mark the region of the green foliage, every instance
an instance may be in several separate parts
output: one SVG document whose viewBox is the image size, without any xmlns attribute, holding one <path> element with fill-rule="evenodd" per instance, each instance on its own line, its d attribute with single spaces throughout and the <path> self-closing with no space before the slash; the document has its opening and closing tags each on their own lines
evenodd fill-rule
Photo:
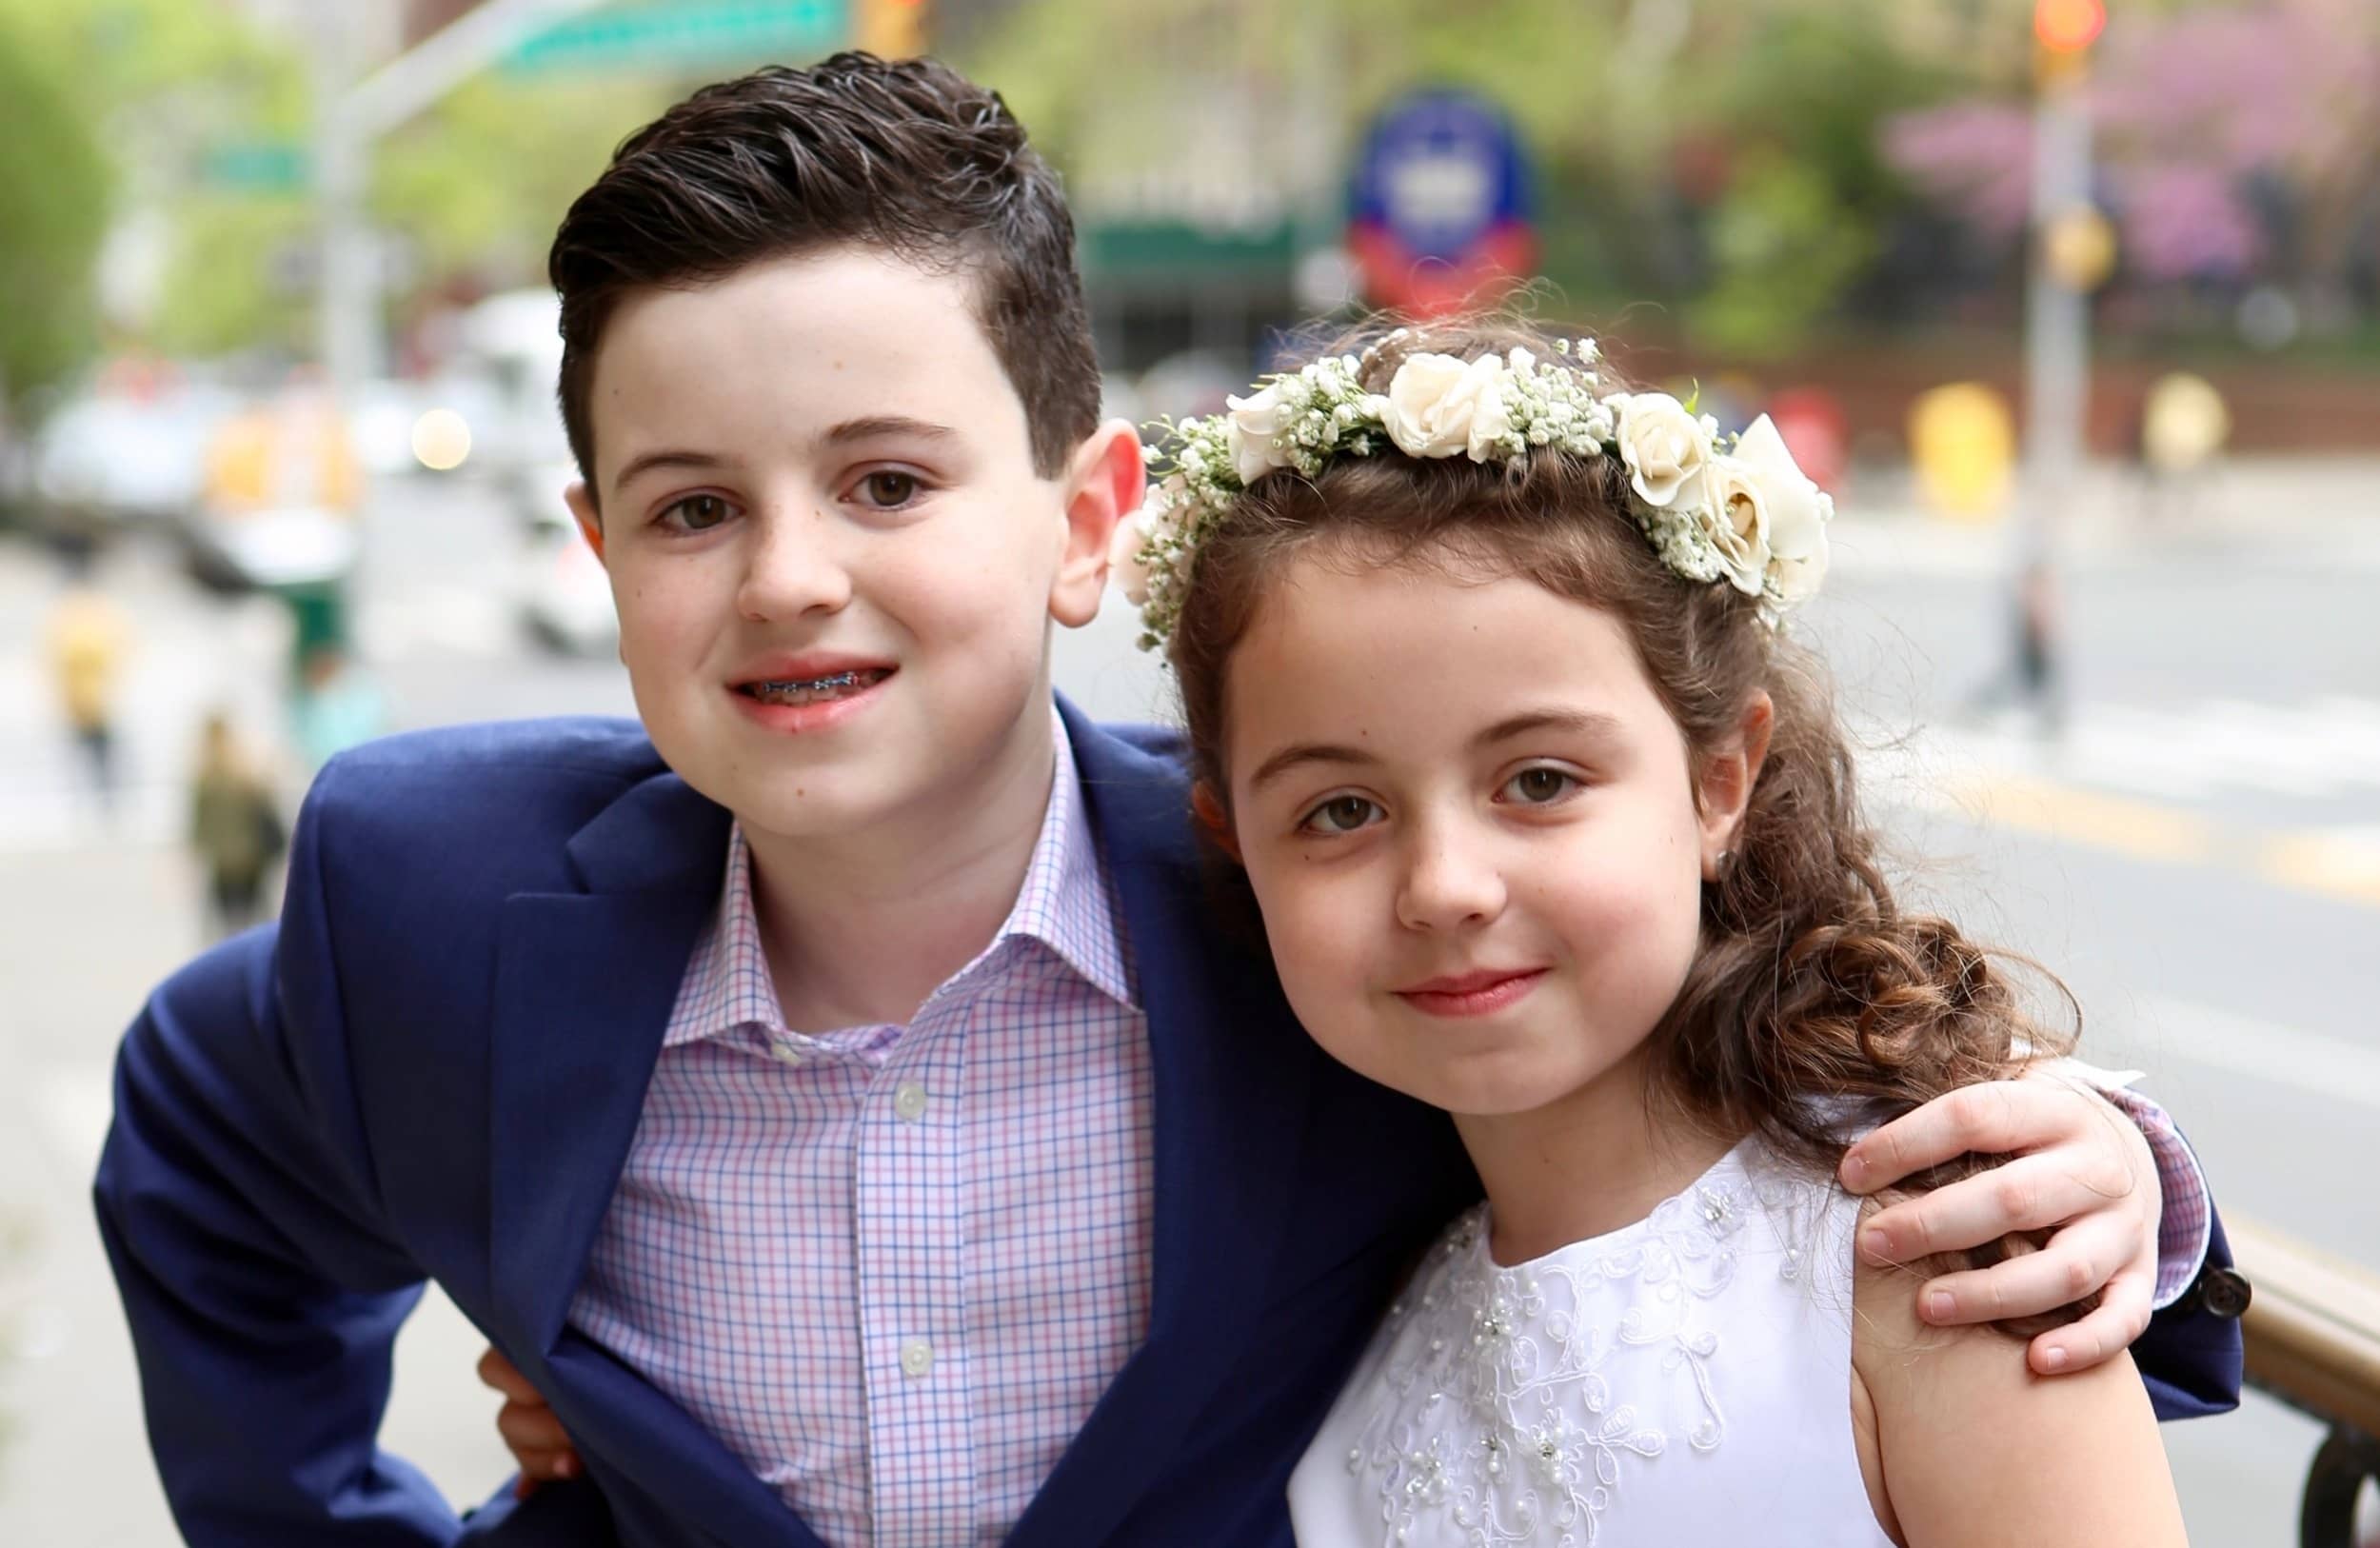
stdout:
<svg viewBox="0 0 2380 1548">
<path fill-rule="evenodd" d="M 0 100 L 10 104 L 8 131 L 0 136 L 0 391 L 14 401 L 73 371 L 97 345 L 91 277 L 108 221 L 108 168 L 91 128 L 72 101 L 34 67 L 0 17 Z"/>
<path fill-rule="evenodd" d="M 377 222 L 409 240 L 417 282 L 428 285 L 461 274 L 497 288 L 543 280 L 545 253 L 567 207 L 604 169 L 617 144 L 681 95 L 681 84 L 661 78 L 514 79 L 484 75 L 465 84 L 431 110 L 381 145 L 376 155 L 371 207 Z"/>
<path fill-rule="evenodd" d="M 1698 342 L 1723 354 L 1768 360 L 1789 353 L 1829 312 L 1873 256 L 1877 240 L 1874 225 L 1861 220 L 1818 166 L 1774 153 L 1747 159 L 1709 218 L 1708 240 L 1716 274 L 1712 286 L 1689 304 L 1686 317 Z"/>
</svg>

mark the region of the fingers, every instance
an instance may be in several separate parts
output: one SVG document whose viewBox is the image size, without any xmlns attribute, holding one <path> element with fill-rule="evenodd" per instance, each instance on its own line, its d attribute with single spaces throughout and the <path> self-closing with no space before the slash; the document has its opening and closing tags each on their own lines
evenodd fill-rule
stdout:
<svg viewBox="0 0 2380 1548">
<path fill-rule="evenodd" d="M 2133 1267 L 2122 1251 L 2122 1231 L 2094 1220 L 2081 1221 L 2055 1236 L 2042 1251 L 2016 1256 L 1993 1266 L 1942 1276 L 1927 1283 L 1919 1294 L 1919 1313 L 1926 1321 L 1939 1325 L 1959 1325 L 2032 1317 L 2058 1309 L 2114 1283 Z"/>
<path fill-rule="evenodd" d="M 581 1465 L 565 1427 L 538 1390 L 504 1357 L 491 1347 L 483 1354 L 476 1367 L 481 1381 L 506 1397 L 496 1419 L 497 1431 L 521 1470 L 514 1490 L 517 1498 L 526 1498 L 543 1482 L 578 1477 Z"/>
<path fill-rule="evenodd" d="M 2146 1331 L 2152 1314 L 2153 1276 L 2126 1272 L 2106 1285 L 2101 1306 L 2081 1321 L 2039 1335 L 2029 1347 L 2028 1358 L 2031 1368 L 2043 1376 L 2068 1374 L 2097 1366 L 2127 1348 Z"/>
<path fill-rule="evenodd" d="M 1970 1085 L 1940 1097 L 1862 1137 L 1847 1153 L 1839 1174 L 1845 1188 L 1864 1195 L 1969 1152 L 2001 1154 L 2033 1150 L 2071 1136 L 2087 1121 L 2090 1101 L 2063 1084 L 2043 1081 L 2006 1080 Z"/>
<path fill-rule="evenodd" d="M 535 1406 L 545 1406 L 544 1397 L 504 1356 L 491 1346 L 484 1351 L 476 1366 L 477 1375 L 482 1383 L 495 1390 L 513 1402 Z"/>
<path fill-rule="evenodd" d="M 508 1402 L 498 1412 L 496 1428 L 521 1471 L 515 1495 L 526 1498 L 539 1483 L 574 1478 L 580 1471 L 580 1462 L 564 1427 L 548 1406 Z"/>
<path fill-rule="evenodd" d="M 2128 1187 L 2120 1165 L 2102 1177 L 2092 1165 L 2076 1166 L 2060 1152 L 2023 1157 L 1880 1210 L 1859 1230 L 1861 1254 L 1874 1263 L 1910 1262 L 1931 1254 L 1969 1250 L 2013 1233 L 2053 1227 L 2067 1221 L 2107 1218 L 2104 1224 L 2120 1228 L 2094 1288 L 2137 1255 L 2144 1232 L 2142 1209 L 2126 1203 L 2127 1193 L 2112 1195 L 2101 1186 L 2111 1178 Z"/>
</svg>

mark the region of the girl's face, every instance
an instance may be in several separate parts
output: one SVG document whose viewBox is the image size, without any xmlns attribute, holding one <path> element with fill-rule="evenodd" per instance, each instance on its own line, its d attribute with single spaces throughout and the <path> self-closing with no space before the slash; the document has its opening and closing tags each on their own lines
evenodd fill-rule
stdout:
<svg viewBox="0 0 2380 1548">
<path fill-rule="evenodd" d="M 1522 1113 L 1563 1099 L 1632 1058 L 1676 998 L 1697 948 L 1700 883 L 1714 874 L 1750 782 L 1740 756 L 1705 764 L 1722 787 L 1715 811 L 1697 807 L 1685 744 L 1616 618 L 1520 579 L 1468 581 L 1419 566 L 1340 569 L 1301 557 L 1285 573 L 1229 661 L 1226 689 L 1231 833 L 1259 903 L 1280 978 L 1301 1022 L 1329 1054 L 1368 1078 L 1459 1115 Z"/>
</svg>

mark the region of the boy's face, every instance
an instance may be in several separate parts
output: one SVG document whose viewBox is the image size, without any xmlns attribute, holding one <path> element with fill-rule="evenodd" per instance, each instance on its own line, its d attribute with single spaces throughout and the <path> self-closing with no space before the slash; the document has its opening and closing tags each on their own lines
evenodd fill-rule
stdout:
<svg viewBox="0 0 2380 1548">
<path fill-rule="evenodd" d="M 1056 480 L 1035 473 L 1024 408 L 973 313 L 964 275 L 933 275 L 871 249 L 845 248 L 753 265 L 700 288 L 645 290 L 623 298 L 601 342 L 589 395 L 598 502 L 578 486 L 570 499 L 609 573 L 634 699 L 659 752 L 690 784 L 767 835 L 852 841 L 894 821 L 944 828 L 999 782 L 1026 780 L 1046 752 L 1048 621 L 1083 624 L 1096 611 L 1109 529 L 1139 500 L 1140 452 L 1126 427 L 1102 427 Z"/>
</svg>

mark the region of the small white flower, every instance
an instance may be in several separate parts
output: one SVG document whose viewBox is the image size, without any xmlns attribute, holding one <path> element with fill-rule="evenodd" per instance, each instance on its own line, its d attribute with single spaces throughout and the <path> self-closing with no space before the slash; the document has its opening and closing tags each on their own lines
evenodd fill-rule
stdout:
<svg viewBox="0 0 2380 1548">
<path fill-rule="evenodd" d="M 1228 397 L 1226 439 L 1235 472 L 1243 486 L 1251 485 L 1272 469 L 1288 465 L 1288 458 L 1276 450 L 1273 443 L 1299 417 L 1299 406 L 1290 400 L 1286 382 L 1276 380 L 1248 397 Z"/>
<path fill-rule="evenodd" d="M 1712 437 L 1706 426 L 1672 396 L 1658 392 L 1616 396 L 1616 434 L 1622 457 L 1637 495 L 1649 506 L 1665 509 L 1692 484 L 1713 458 Z"/>
<path fill-rule="evenodd" d="M 1389 435 L 1401 451 L 1418 458 L 1440 458 L 1463 454 L 1483 462 L 1494 444 L 1510 431 L 1510 420 L 1502 400 L 1503 361 L 1497 356 L 1484 356 L 1467 365 L 1453 356 L 1426 352 L 1408 356 L 1391 381 L 1385 421 Z"/>
</svg>

